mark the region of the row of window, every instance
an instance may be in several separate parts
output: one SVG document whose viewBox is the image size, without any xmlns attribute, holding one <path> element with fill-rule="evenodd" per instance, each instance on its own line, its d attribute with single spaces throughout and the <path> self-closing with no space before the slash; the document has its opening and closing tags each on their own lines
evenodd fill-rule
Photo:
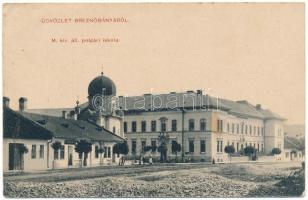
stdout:
<svg viewBox="0 0 308 200">
<path fill-rule="evenodd" d="M 31 150 L 31 157 L 32 159 L 36 159 L 37 157 L 37 146 L 39 146 L 39 159 L 43 159 L 44 157 L 44 145 L 32 145 Z"/>
<path fill-rule="evenodd" d="M 205 153 L 206 151 L 206 142 L 203 138 L 203 140 L 200 140 L 200 153 Z M 194 153 L 195 145 L 194 143 L 196 142 L 192 139 L 190 139 L 189 142 L 189 153 Z M 132 140 L 131 148 L 132 152 L 132 153 L 136 153 L 136 150 L 137 144 L 136 140 Z M 141 141 L 141 149 L 143 149 L 146 145 L 146 141 Z M 151 143 L 151 147 L 156 146 L 156 140 L 152 140 Z M 156 150 L 152 150 L 152 152 L 156 152 Z M 169 144 L 172 144 L 172 140 L 171 143 Z M 176 152 L 171 152 L 174 153 Z M 174 141 L 176 141 L 175 139 Z"/>
<path fill-rule="evenodd" d="M 256 135 L 256 133 L 259 137 L 260 135 L 264 135 L 264 127 L 258 127 L 250 125 L 249 126 L 242 123 L 241 124 L 227 123 L 227 132 L 230 133 L 245 134 Z M 191 131 L 195 131 L 195 120 L 193 119 L 189 119 L 188 124 L 188 130 Z M 202 131 L 206 131 L 206 120 L 204 119 L 200 119 L 199 124 L 199 130 Z M 163 132 L 167 131 L 167 125 L 166 120 L 162 120 L 160 124 L 160 131 Z M 217 131 L 219 132 L 223 132 L 223 120 L 218 119 L 217 122 Z M 152 132 L 156 132 L 157 130 L 157 125 L 156 120 L 152 120 L 151 123 L 151 127 L 150 131 Z M 176 131 L 178 130 L 177 125 L 177 120 L 172 120 L 171 123 L 171 131 Z M 141 132 L 147 132 L 147 122 L 145 121 L 141 121 Z M 137 122 L 132 120 L 131 125 L 131 132 L 137 132 Z M 124 132 L 127 133 L 128 131 L 128 126 L 127 122 L 124 122 Z"/>
<path fill-rule="evenodd" d="M 194 139 L 190 139 L 189 142 L 189 153 L 194 153 L 195 151 L 195 143 Z M 204 140 L 200 140 L 200 153 L 205 153 L 206 151 L 206 141 Z"/>
<path fill-rule="evenodd" d="M 136 153 L 136 150 L 137 144 L 136 140 L 132 140 L 132 146 L 131 150 L 132 148 L 132 153 Z M 153 147 L 157 147 L 156 140 L 157 139 L 151 141 L 151 146 Z M 143 149 L 146 145 L 146 141 L 144 140 L 142 141 L 141 142 L 141 149 Z M 152 149 L 152 152 L 156 152 L 156 150 Z"/>
<path fill-rule="evenodd" d="M 162 120 L 160 123 L 160 131 L 163 132 L 167 131 L 167 120 Z M 188 123 L 189 131 L 194 131 L 195 129 L 195 120 L 193 119 L 189 119 Z M 206 120 L 204 119 L 200 119 L 199 124 L 200 131 L 205 131 L 206 129 Z M 172 120 L 171 123 L 171 131 L 177 131 L 178 129 L 177 124 L 178 126 L 177 120 Z M 156 120 L 152 120 L 151 123 L 151 127 L 150 131 L 152 132 L 156 132 L 157 130 L 157 125 Z M 141 132 L 147 132 L 147 121 L 141 121 Z M 136 121 L 132 121 L 131 124 L 131 132 L 137 132 L 137 123 Z M 124 122 L 124 132 L 127 133 L 128 131 L 128 126 L 127 122 Z"/>
<path fill-rule="evenodd" d="M 264 150 L 264 144 L 262 143 L 251 143 L 253 142 L 247 143 L 246 141 L 245 146 L 246 148 L 249 144 L 249 146 L 253 146 L 258 152 L 263 152 Z M 237 152 L 244 149 L 244 144 L 240 144 L 239 142 L 231 142 L 233 143 L 228 142 L 227 145 L 227 146 L 231 145 L 235 147 L 236 152 Z M 194 153 L 195 151 L 195 140 L 193 139 L 189 139 L 189 153 Z M 217 140 L 217 152 L 220 153 L 224 152 L 223 141 L 221 140 Z M 200 140 L 200 153 L 205 153 L 206 151 L 206 140 L 202 139 L 204 140 Z M 132 153 L 136 153 L 136 147 L 137 145 L 136 140 L 132 140 Z M 142 149 L 146 146 L 146 141 L 141 141 L 141 145 Z M 156 146 L 156 140 L 152 140 L 151 142 L 151 146 Z M 172 153 L 174 153 L 173 151 Z"/>
<path fill-rule="evenodd" d="M 64 159 L 65 151 L 65 146 L 63 145 L 62 144 L 59 150 L 54 150 L 54 159 L 57 160 L 63 160 Z"/>
<path fill-rule="evenodd" d="M 104 152 L 103 155 L 104 153 L 104 158 L 111 158 L 111 147 L 103 147 L 104 148 Z M 95 147 L 95 158 L 99 158 L 99 152 L 98 149 L 99 151 L 99 147 L 97 144 Z"/>
<path fill-rule="evenodd" d="M 264 151 L 264 147 L 263 143 L 259 144 L 260 143 L 253 143 L 251 142 L 248 144 L 246 141 L 245 146 L 246 148 L 249 145 L 249 146 L 253 146 L 258 152 L 262 152 Z M 227 146 L 232 145 L 235 149 L 236 153 L 237 152 L 244 149 L 244 144 L 240 144 L 239 142 L 236 142 L 236 145 L 233 141 L 232 143 L 228 142 L 227 145 Z M 217 146 L 216 150 L 218 153 L 222 153 L 224 150 L 223 145 L 223 141 L 221 140 L 217 140 L 217 145 L 215 146 Z"/>
<path fill-rule="evenodd" d="M 62 145 L 58 151 L 54 150 L 54 159 L 56 160 L 60 160 L 64 159 L 65 151 L 64 145 Z M 111 158 L 111 147 L 104 147 L 104 158 Z M 95 158 L 99 158 L 99 150 L 98 152 L 99 147 L 97 144 L 95 147 L 94 155 L 95 153 Z"/>
<path fill-rule="evenodd" d="M 250 135 L 257 135 L 255 134 L 259 135 L 257 136 L 264 135 L 264 127 L 255 126 L 249 125 L 250 126 L 243 124 L 245 123 L 237 124 L 231 123 L 227 123 L 227 132 L 230 133 L 244 134 L 244 132 L 247 136 L 249 132 Z M 223 120 L 217 120 L 217 131 L 219 132 L 223 132 Z"/>
<path fill-rule="evenodd" d="M 59 150 L 54 150 L 54 159 L 57 160 L 63 160 L 65 156 L 65 146 L 63 145 L 62 144 Z M 32 145 L 31 152 L 31 157 L 32 159 L 36 159 L 37 157 L 37 145 Z M 104 152 L 104 158 L 111 158 L 111 147 L 104 147 L 105 151 Z M 39 145 L 39 158 L 42 159 L 44 158 L 44 145 Z M 97 146 L 95 146 L 95 158 L 99 158 L 99 153 L 98 151 L 99 147 Z"/>
</svg>

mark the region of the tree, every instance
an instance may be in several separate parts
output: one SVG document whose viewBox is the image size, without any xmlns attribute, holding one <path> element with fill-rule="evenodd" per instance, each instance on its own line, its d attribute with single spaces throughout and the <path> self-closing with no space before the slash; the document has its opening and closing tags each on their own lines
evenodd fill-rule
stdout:
<svg viewBox="0 0 308 200">
<path fill-rule="evenodd" d="M 157 152 L 155 151 L 159 148 L 155 145 L 153 145 L 152 148 L 152 152 L 151 153 Z"/>
<path fill-rule="evenodd" d="M 297 151 L 293 149 L 293 151 L 292 149 L 290 153 L 292 154 L 296 154 L 297 152 Z"/>
<path fill-rule="evenodd" d="M 103 154 L 105 152 L 104 148 L 100 148 L 97 150 L 99 154 Z"/>
<path fill-rule="evenodd" d="M 19 150 L 20 154 L 24 154 L 28 153 L 28 148 L 23 144 L 19 146 Z"/>
<path fill-rule="evenodd" d="M 51 147 L 56 151 L 57 151 L 61 148 L 62 144 L 62 143 L 58 141 L 54 141 L 56 142 L 52 143 Z"/>
<path fill-rule="evenodd" d="M 241 149 L 239 152 L 239 153 L 241 156 L 245 155 L 244 149 Z"/>
<path fill-rule="evenodd" d="M 272 154 L 274 155 L 278 155 L 282 153 L 281 152 L 280 148 L 273 148 L 272 150 Z"/>
<path fill-rule="evenodd" d="M 246 156 L 250 156 L 252 159 L 252 155 L 256 153 L 256 149 L 255 148 L 251 146 L 248 146 L 244 148 L 244 152 Z"/>
<path fill-rule="evenodd" d="M 176 161 L 178 161 L 178 155 L 177 157 L 178 153 L 178 152 L 182 151 L 180 150 L 182 149 L 180 144 L 176 141 L 172 141 L 171 147 L 172 153 L 173 151 L 176 155 Z"/>
<path fill-rule="evenodd" d="M 58 152 L 61 147 L 62 147 L 62 143 L 60 141 L 57 141 L 53 142 L 51 146 L 54 150 L 54 160 L 57 159 L 58 159 Z"/>
<path fill-rule="evenodd" d="M 298 150 L 302 152 L 304 155 L 305 153 L 305 138 L 301 138 L 300 140 L 299 138 L 299 145 Z"/>
<path fill-rule="evenodd" d="M 229 145 L 224 148 L 225 153 L 227 153 L 229 157 L 230 162 L 231 164 L 231 159 L 232 155 L 235 151 L 235 149 L 233 145 Z"/>
<path fill-rule="evenodd" d="M 127 155 L 129 151 L 129 149 L 126 141 L 125 141 L 121 143 L 116 143 L 113 148 L 113 153 L 114 153 L 118 154 L 118 158 L 119 156 L 119 154 L 125 155 Z M 122 161 L 120 162 L 119 160 L 119 165 L 124 165 L 125 159 L 124 161 L 124 156 L 122 156 Z"/>
<path fill-rule="evenodd" d="M 167 158 L 167 153 L 168 149 L 167 144 L 163 143 L 158 147 L 158 151 L 160 154 L 160 162 L 166 162 Z"/>
<path fill-rule="evenodd" d="M 118 155 L 119 157 L 120 151 L 120 143 L 116 143 L 113 147 L 113 153 Z"/>
<path fill-rule="evenodd" d="M 169 139 L 170 139 L 168 134 L 161 133 L 158 138 L 160 144 L 158 148 L 158 150 L 160 153 L 160 161 L 162 162 L 166 162 L 167 160 L 167 153 L 168 149 L 167 145 L 169 141 Z"/>
<path fill-rule="evenodd" d="M 89 142 L 85 140 L 81 140 L 77 142 L 75 146 L 75 151 L 79 154 L 79 158 L 82 159 L 82 154 L 84 154 L 84 158 L 83 163 L 84 166 L 87 166 L 87 161 L 88 153 L 92 151 L 92 144 Z"/>
<path fill-rule="evenodd" d="M 149 151 L 152 151 L 153 147 L 151 146 L 146 146 L 143 148 L 143 152 L 145 152 L 145 153 Z"/>
</svg>

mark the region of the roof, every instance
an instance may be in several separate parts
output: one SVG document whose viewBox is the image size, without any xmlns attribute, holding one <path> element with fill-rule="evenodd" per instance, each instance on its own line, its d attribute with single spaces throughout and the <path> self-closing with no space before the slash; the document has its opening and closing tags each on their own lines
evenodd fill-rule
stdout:
<svg viewBox="0 0 308 200">
<path fill-rule="evenodd" d="M 265 110 L 262 109 L 258 111 L 261 112 L 266 119 L 279 119 L 284 120 L 286 119 L 280 116 L 280 115 L 269 110 Z"/>
<path fill-rule="evenodd" d="M 29 119 L 24 117 L 20 114 L 7 107 L 3 107 L 3 134 L 4 138 L 12 138 L 33 139 L 51 139 L 53 135 L 50 131 L 40 126 L 40 125 Z"/>
<path fill-rule="evenodd" d="M 300 150 L 300 149 L 304 143 L 305 142 L 303 138 L 299 139 L 292 137 L 284 137 L 284 148 L 287 149 L 295 149 Z"/>
<path fill-rule="evenodd" d="M 242 101 L 234 101 L 226 99 L 218 98 L 212 96 L 199 94 L 194 92 L 188 92 L 184 93 L 180 93 L 157 94 L 145 94 L 141 96 L 137 96 L 119 97 L 119 104 L 118 102 L 119 109 L 124 109 L 126 116 L 136 112 L 159 111 L 172 110 L 176 110 L 184 108 L 187 109 L 191 109 L 193 108 L 198 109 L 200 108 L 219 109 L 240 117 L 250 117 L 262 119 L 266 120 L 269 119 L 286 120 L 286 119 L 268 109 L 257 108 L 257 107 L 244 100 Z M 88 108 L 88 102 L 86 102 L 82 104 L 81 103 L 80 107 L 82 111 Z M 61 116 L 62 110 L 60 109 L 56 112 L 58 112 L 58 116 Z M 49 111 L 51 113 L 54 111 L 47 109 L 47 110 L 46 115 Z M 41 113 L 45 113 L 46 109 L 43 109 Z M 69 109 L 73 111 L 73 108 Z M 33 112 L 31 109 L 29 112 Z"/>
<path fill-rule="evenodd" d="M 88 95 L 91 97 L 96 96 L 94 95 L 105 93 L 103 94 L 108 96 L 111 95 L 113 96 L 116 95 L 116 87 L 114 83 L 110 78 L 102 74 L 99 76 L 98 76 L 91 81 L 88 87 Z"/>
<path fill-rule="evenodd" d="M 32 138 L 38 138 L 49 139 L 53 137 L 58 138 L 71 139 L 75 140 L 82 139 L 88 139 L 96 141 L 113 142 L 119 142 L 124 141 L 124 139 L 101 127 L 89 121 L 69 119 L 65 119 L 61 117 L 57 117 L 45 115 L 29 113 L 25 112 L 17 112 L 10 109 L 5 110 L 10 110 L 10 114 L 4 113 L 5 116 L 8 120 L 5 122 L 4 127 L 10 127 L 10 125 L 14 125 L 14 122 L 8 123 L 13 115 L 25 122 L 27 126 L 35 127 L 38 130 L 32 133 Z M 7 130 L 5 135 L 8 136 L 11 134 L 12 128 Z M 22 126 L 19 131 L 20 133 L 24 133 L 24 127 Z M 30 132 L 35 129 L 31 127 Z M 16 122 L 15 125 L 16 128 Z"/>
<path fill-rule="evenodd" d="M 225 99 L 220 99 L 219 101 L 225 105 L 230 110 L 227 112 L 231 113 L 244 116 L 249 116 L 259 118 L 264 118 L 264 116 L 257 110 L 255 106 L 246 101 L 233 101 Z"/>
<path fill-rule="evenodd" d="M 189 108 L 201 108 L 199 107 L 207 108 L 205 107 L 213 108 L 217 108 L 224 110 L 229 110 L 226 106 L 219 101 L 217 106 L 217 99 L 208 95 L 198 95 L 193 92 L 189 93 L 174 93 L 154 95 L 150 94 L 146 94 L 142 96 L 134 96 L 119 98 L 119 103 L 120 107 L 127 111 L 138 110 L 162 110 L 166 109 Z"/>
<path fill-rule="evenodd" d="M 208 108 L 219 109 L 238 116 L 245 117 L 253 117 L 263 119 L 273 119 L 284 120 L 286 119 L 277 114 L 269 110 L 262 109 L 255 106 L 246 101 L 234 101 L 215 97 L 207 95 L 203 95 L 192 92 L 187 93 L 176 93 L 162 94 L 156 95 L 146 94 L 142 96 L 136 96 L 119 98 L 119 104 L 121 108 L 125 110 L 127 114 L 134 111 L 149 111 L 154 109 L 156 111 L 169 109 L 173 109 L 186 108 L 186 109 L 193 108 L 197 109 L 200 108 Z M 172 101 L 174 103 L 169 103 Z"/>
<path fill-rule="evenodd" d="M 62 115 L 62 111 L 67 111 L 68 114 L 72 109 L 73 111 L 73 108 L 42 108 L 40 109 L 26 109 L 25 111 L 30 113 L 41 114 L 50 116 L 61 117 Z"/>
</svg>

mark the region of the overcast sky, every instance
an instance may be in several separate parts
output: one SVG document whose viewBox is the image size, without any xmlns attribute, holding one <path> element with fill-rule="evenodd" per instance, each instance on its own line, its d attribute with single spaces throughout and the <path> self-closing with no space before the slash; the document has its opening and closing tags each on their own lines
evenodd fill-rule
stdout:
<svg viewBox="0 0 308 200">
<path fill-rule="evenodd" d="M 209 90 L 209 94 L 233 100 L 247 100 L 253 104 L 261 103 L 263 108 L 268 108 L 287 118 L 289 124 L 300 124 L 304 122 L 304 4 L 183 4 L 173 5 L 169 4 L 125 5 L 21 5 L 4 5 L 4 72 L 4 95 L 10 97 L 12 108 L 17 108 L 18 97 L 23 96 L 28 98 L 28 108 L 44 108 L 73 107 L 78 95 L 81 102 L 87 101 L 87 88 L 90 81 L 100 74 L 102 63 L 104 67 L 104 73 L 116 83 L 118 95 L 141 95 L 145 93 L 168 93 L 172 91 L 181 91 L 202 89 Z M 101 17 L 107 18 L 122 17 L 127 19 L 128 23 L 40 23 L 41 18 L 53 18 L 70 19 Z M 119 43 L 52 43 L 51 38 L 79 38 L 119 38 Z"/>
</svg>

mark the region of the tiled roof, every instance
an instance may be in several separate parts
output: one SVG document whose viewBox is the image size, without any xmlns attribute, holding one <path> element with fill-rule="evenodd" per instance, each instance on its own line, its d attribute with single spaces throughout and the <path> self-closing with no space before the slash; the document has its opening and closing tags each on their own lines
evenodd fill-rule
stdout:
<svg viewBox="0 0 308 200">
<path fill-rule="evenodd" d="M 284 148 L 287 149 L 292 149 L 297 150 L 295 149 L 300 149 L 301 145 L 301 141 L 299 139 L 291 137 L 284 137 Z"/>
<path fill-rule="evenodd" d="M 244 117 L 252 117 L 264 119 L 274 119 L 285 120 L 284 118 L 273 112 L 269 110 L 258 109 L 247 101 L 234 101 L 225 99 L 217 98 L 207 95 L 199 95 L 196 93 L 177 93 L 173 94 L 165 94 L 155 95 L 151 96 L 150 94 L 141 96 L 125 97 L 119 99 L 119 104 L 122 108 L 126 110 L 126 114 L 132 111 L 140 111 L 145 110 L 145 111 L 153 109 L 156 110 L 173 109 L 175 104 L 176 104 L 176 108 L 197 108 L 201 107 L 206 108 L 211 108 L 223 110 L 229 113 Z M 172 100 L 178 102 L 169 104 Z M 144 105 L 144 109 L 140 109 Z M 144 98 L 145 103 L 142 102 Z"/>
<path fill-rule="evenodd" d="M 257 110 L 255 106 L 246 101 L 233 101 L 224 99 L 220 99 L 220 101 L 230 110 L 227 112 L 231 113 L 244 116 L 248 116 L 260 118 L 264 118 L 264 116 Z"/>
<path fill-rule="evenodd" d="M 37 131 L 32 134 L 34 138 L 41 130 L 43 135 L 38 136 L 38 138 L 44 137 L 47 133 L 50 134 L 43 139 L 49 138 L 56 137 L 54 138 L 75 139 L 75 140 L 82 139 L 89 139 L 97 141 L 112 142 L 120 142 L 124 140 L 124 139 L 114 134 L 107 130 L 96 125 L 96 124 L 89 121 L 66 119 L 59 117 L 23 112 L 17 112 L 10 110 L 10 113 L 25 121 L 25 125 L 33 127 L 37 127 L 38 131 Z M 9 121 L 11 116 L 5 114 Z M 3 125 L 6 126 L 10 124 L 7 122 Z M 23 127 L 21 127 L 20 131 L 23 132 Z M 35 130 L 32 128 L 30 128 L 30 131 Z M 11 132 L 6 132 L 9 134 Z"/>
<path fill-rule="evenodd" d="M 263 108 L 258 109 L 253 105 L 246 101 L 234 101 L 226 99 L 217 98 L 212 96 L 206 95 L 200 95 L 194 92 L 184 93 L 155 94 L 147 94 L 140 96 L 119 97 L 119 107 L 124 110 L 126 115 L 129 115 L 131 112 L 148 111 L 173 110 L 183 108 L 188 109 L 195 108 L 197 109 L 201 107 L 204 108 L 210 108 L 223 110 L 235 115 L 242 117 L 251 117 L 263 119 L 275 119 L 284 120 L 286 119 L 277 114 L 269 110 L 261 109 Z M 80 105 L 82 111 L 88 108 L 88 102 L 87 102 Z M 58 116 L 61 116 L 61 112 L 66 109 L 58 109 Z M 45 108 L 41 113 L 44 113 Z M 52 114 L 52 110 L 45 113 L 51 112 Z M 69 109 L 73 111 L 73 108 Z"/>
<path fill-rule="evenodd" d="M 43 108 L 41 109 L 27 109 L 26 112 L 37 114 L 41 114 L 50 116 L 61 117 L 62 115 L 62 111 L 67 111 L 68 114 L 72 109 L 73 108 Z"/>
<path fill-rule="evenodd" d="M 16 112 L 9 108 L 5 107 L 3 107 L 3 134 L 4 138 L 12 138 L 33 139 L 51 139 L 53 135 L 53 133 L 46 129 L 42 127 L 38 124 Z"/>
<path fill-rule="evenodd" d="M 204 108 L 208 107 L 213 108 L 217 108 L 224 110 L 229 109 L 225 105 L 221 103 L 219 98 L 217 106 L 217 98 L 212 97 L 208 95 L 198 95 L 195 93 L 171 93 L 169 94 L 164 94 L 154 95 L 148 94 L 141 96 L 134 96 L 119 98 L 119 105 L 125 110 L 149 110 L 153 109 L 156 110 L 172 109 L 179 108 L 200 108 L 200 107 Z M 146 103 L 143 103 L 143 99 L 144 101 Z"/>
<path fill-rule="evenodd" d="M 286 119 L 282 117 L 276 113 L 273 112 L 269 110 L 262 110 L 264 109 L 260 110 L 260 111 L 266 119 L 279 119 L 284 120 Z"/>
</svg>

